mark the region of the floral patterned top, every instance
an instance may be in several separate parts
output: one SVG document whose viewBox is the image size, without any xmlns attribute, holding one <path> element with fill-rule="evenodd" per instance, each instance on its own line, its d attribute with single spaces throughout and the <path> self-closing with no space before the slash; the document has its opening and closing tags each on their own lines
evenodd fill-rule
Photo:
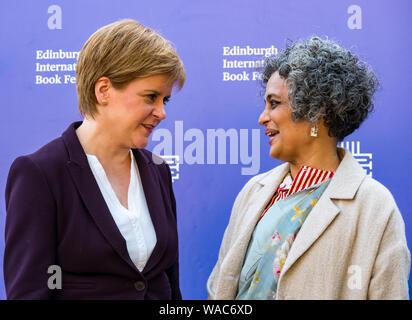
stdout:
<svg viewBox="0 0 412 320">
<path fill-rule="evenodd" d="M 292 181 L 291 173 L 287 174 L 277 191 L 260 218 L 251 238 L 239 280 L 238 293 L 236 299 L 276 299 L 277 283 L 288 254 L 290 250 L 298 232 L 312 209 L 329 183 L 334 173 L 330 171 L 315 169 L 304 165 Z"/>
</svg>

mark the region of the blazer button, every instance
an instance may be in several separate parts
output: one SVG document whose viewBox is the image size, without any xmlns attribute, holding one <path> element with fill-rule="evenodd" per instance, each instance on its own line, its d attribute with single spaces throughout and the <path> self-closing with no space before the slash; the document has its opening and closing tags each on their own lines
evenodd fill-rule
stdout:
<svg viewBox="0 0 412 320">
<path fill-rule="evenodd" d="M 145 283 L 142 281 L 138 281 L 134 283 L 134 285 L 137 291 L 143 291 L 146 287 Z"/>
</svg>

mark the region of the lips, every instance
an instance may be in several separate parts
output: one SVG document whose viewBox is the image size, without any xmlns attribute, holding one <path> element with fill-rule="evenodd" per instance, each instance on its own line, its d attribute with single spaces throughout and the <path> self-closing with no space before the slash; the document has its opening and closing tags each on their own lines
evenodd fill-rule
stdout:
<svg viewBox="0 0 412 320">
<path fill-rule="evenodd" d="M 153 132 L 152 131 L 156 126 L 156 124 L 142 124 L 142 126 L 146 128 L 149 133 Z"/>
<path fill-rule="evenodd" d="M 275 139 L 276 137 L 279 133 L 279 131 L 274 129 L 268 128 L 266 128 L 265 133 L 266 136 L 270 137 L 269 142 L 269 144 L 273 144 L 272 143 Z"/>
<path fill-rule="evenodd" d="M 266 128 L 265 132 L 265 136 L 266 135 L 270 137 L 274 136 L 279 133 L 279 131 L 274 129 Z"/>
</svg>

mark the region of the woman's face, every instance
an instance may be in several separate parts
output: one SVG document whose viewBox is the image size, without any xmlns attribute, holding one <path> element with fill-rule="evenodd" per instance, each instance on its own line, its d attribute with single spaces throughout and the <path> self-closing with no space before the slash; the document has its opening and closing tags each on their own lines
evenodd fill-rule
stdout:
<svg viewBox="0 0 412 320">
<path fill-rule="evenodd" d="M 126 148 L 142 148 L 146 147 L 149 141 L 149 137 L 154 128 L 166 117 L 164 106 L 170 97 L 173 88 L 173 84 L 170 80 L 168 75 L 156 75 L 143 78 L 139 78 L 131 82 L 124 89 L 116 89 L 110 86 L 107 92 L 107 96 L 108 104 L 101 108 L 103 117 L 100 118 L 115 140 L 115 142 Z"/>
<path fill-rule="evenodd" d="M 293 162 L 299 159 L 301 155 L 310 150 L 310 146 L 314 139 L 310 135 L 311 124 L 305 120 L 300 120 L 295 123 L 292 119 L 292 109 L 289 102 L 288 95 L 289 88 L 286 83 L 286 80 L 281 77 L 277 71 L 271 77 L 266 85 L 265 100 L 265 108 L 259 118 L 259 124 L 266 127 L 265 134 L 269 137 L 270 151 L 269 153 L 271 157 L 287 162 Z"/>
</svg>

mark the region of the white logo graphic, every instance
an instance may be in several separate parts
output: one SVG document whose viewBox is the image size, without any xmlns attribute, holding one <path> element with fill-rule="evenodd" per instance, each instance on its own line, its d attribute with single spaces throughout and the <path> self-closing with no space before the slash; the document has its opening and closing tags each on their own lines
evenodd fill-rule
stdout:
<svg viewBox="0 0 412 320">
<path fill-rule="evenodd" d="M 372 153 L 361 153 L 360 150 L 360 141 L 345 141 L 347 142 L 342 142 L 340 143 L 340 147 L 344 148 L 349 150 L 353 156 L 359 163 L 369 176 L 372 177 Z"/>
<path fill-rule="evenodd" d="M 161 156 L 169 166 L 171 172 L 172 178 L 172 182 L 174 182 L 179 179 L 179 173 L 180 169 L 179 160 L 179 156 L 177 155 L 163 155 L 165 156 Z"/>
<path fill-rule="evenodd" d="M 348 7 L 347 13 L 352 15 L 348 18 L 347 23 L 348 28 L 352 30 L 358 29 L 362 29 L 362 11 L 360 6 L 356 5 L 352 5 Z"/>
</svg>

